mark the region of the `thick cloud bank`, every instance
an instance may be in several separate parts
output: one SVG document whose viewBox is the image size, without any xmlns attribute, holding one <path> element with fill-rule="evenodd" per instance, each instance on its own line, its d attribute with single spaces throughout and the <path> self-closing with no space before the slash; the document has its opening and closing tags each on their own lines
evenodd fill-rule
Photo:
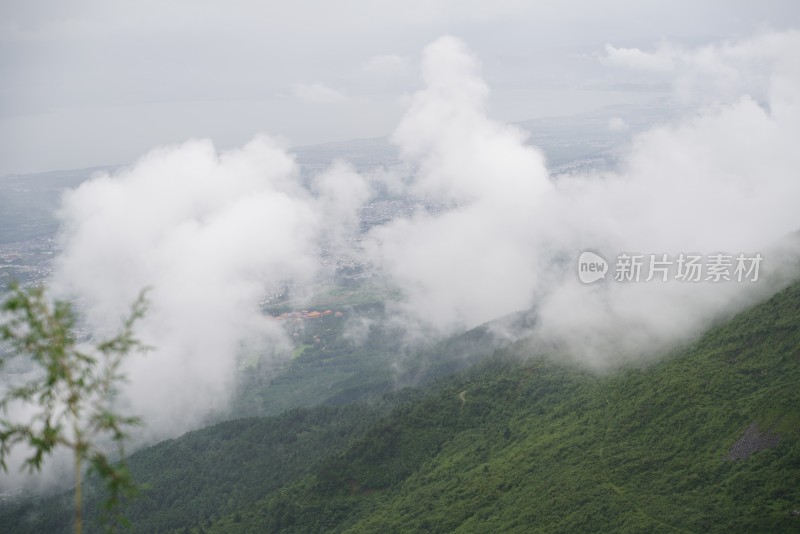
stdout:
<svg viewBox="0 0 800 534">
<path fill-rule="evenodd" d="M 682 98 L 697 105 L 696 111 L 634 138 L 616 173 L 551 177 L 542 151 L 529 145 L 520 129 L 491 120 L 485 111 L 489 89 L 480 76 L 479 63 L 460 40 L 446 36 L 427 46 L 422 57 L 424 88 L 416 93 L 393 138 L 411 175 L 401 185 L 408 194 L 456 207 L 443 212 L 421 212 L 372 230 L 355 253 L 388 276 L 404 296 L 397 309 L 414 322 L 445 332 L 468 327 L 520 310 L 535 308 L 539 314 L 534 336 L 595 367 L 651 353 L 698 332 L 716 318 L 766 294 L 783 281 L 781 269 L 793 255 L 783 240 L 798 228 L 800 109 L 800 33 L 763 34 L 745 42 L 688 50 L 664 47 L 652 52 L 608 46 L 601 60 L 613 68 L 641 68 L 674 81 Z M 157 349 L 147 356 L 131 358 L 125 399 L 132 412 L 143 415 L 153 436 L 175 435 L 200 423 L 207 413 L 224 407 L 234 381 L 238 355 L 247 350 L 267 354 L 288 341 L 261 313 L 257 304 L 267 288 L 285 280 L 310 281 L 317 274 L 321 244 L 345 248 L 358 221 L 358 210 L 371 196 L 370 181 L 341 161 L 303 187 L 294 159 L 270 138 L 260 137 L 239 150 L 218 153 L 208 140 L 154 150 L 128 169 L 91 180 L 65 196 L 61 213 L 64 224 L 56 280 L 59 290 L 80 297 L 90 327 L 101 330 L 115 324 L 141 288 L 150 286 L 151 310 L 141 328 L 143 338 Z M 610 279 L 588 286 L 577 281 L 575 261 L 585 248 L 613 257 L 619 253 L 665 254 L 730 252 L 763 254 L 762 279 L 757 283 L 617 283 Z"/>
<path fill-rule="evenodd" d="M 260 312 L 259 303 L 267 289 L 286 280 L 311 281 L 319 265 L 318 239 L 332 227 L 341 232 L 357 223 L 353 214 L 370 192 L 361 178 L 341 163 L 316 178 L 313 188 L 318 196 L 301 186 L 295 161 L 272 140 L 260 136 L 241 149 L 218 154 L 209 141 L 195 141 L 153 151 L 129 169 L 89 181 L 65 196 L 62 207 L 64 252 L 59 259 L 56 282 L 62 292 L 79 296 L 89 324 L 95 331 L 115 327 L 141 288 L 149 288 L 150 310 L 139 329 L 144 340 L 155 348 L 150 355 L 129 358 L 127 397 L 132 412 L 144 414 L 152 432 L 175 434 L 197 425 L 210 412 L 224 408 L 232 389 L 238 357 L 244 351 L 258 351 L 263 357 L 288 342 L 280 329 Z"/>
<path fill-rule="evenodd" d="M 441 327 L 468 326 L 535 305 L 538 311 L 537 339 L 551 341 L 582 362 L 598 367 L 652 353 L 706 328 L 711 321 L 769 293 L 782 282 L 793 253 L 790 244 L 780 242 L 800 226 L 796 205 L 800 195 L 800 153 L 792 148 L 800 139 L 800 66 L 795 59 L 800 51 L 800 33 L 765 34 L 744 42 L 684 51 L 664 46 L 653 53 L 607 46 L 603 62 L 670 74 L 680 98 L 697 105 L 694 112 L 633 138 L 617 173 L 549 177 L 544 159 L 519 130 L 490 120 L 484 111 L 488 90 L 478 74 L 477 61 L 457 38 L 444 37 L 424 50 L 423 67 L 426 88 L 416 94 L 393 139 L 416 172 L 408 190 L 458 204 L 459 208 L 441 215 L 420 215 L 373 231 L 376 258 L 406 293 L 405 311 Z M 576 258 L 585 249 L 601 250 L 611 259 L 619 253 L 664 254 L 761 253 L 764 258 L 760 283 L 660 282 L 638 283 L 614 283 L 609 276 L 604 283 L 586 287 L 576 277 Z"/>
</svg>

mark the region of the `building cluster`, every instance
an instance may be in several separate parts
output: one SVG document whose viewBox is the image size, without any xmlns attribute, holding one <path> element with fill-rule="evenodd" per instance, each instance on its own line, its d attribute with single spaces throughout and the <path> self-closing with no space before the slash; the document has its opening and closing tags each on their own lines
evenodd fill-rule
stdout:
<svg viewBox="0 0 800 534">
<path fill-rule="evenodd" d="M 324 311 L 306 310 L 286 312 L 273 317 L 279 320 L 302 320 L 313 319 L 332 315 L 336 317 L 340 317 L 344 314 L 340 311 L 333 311 L 329 309 Z"/>
</svg>

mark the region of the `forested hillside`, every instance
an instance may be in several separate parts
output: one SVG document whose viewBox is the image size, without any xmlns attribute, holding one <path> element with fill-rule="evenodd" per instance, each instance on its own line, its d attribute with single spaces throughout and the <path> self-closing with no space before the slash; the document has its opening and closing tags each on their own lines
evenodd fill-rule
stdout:
<svg viewBox="0 0 800 534">
<path fill-rule="evenodd" d="M 524 342 L 438 387 L 436 393 L 397 409 L 344 451 L 330 456 L 316 473 L 292 484 L 245 511 L 215 523 L 210 532 L 417 531 L 445 532 L 710 531 L 779 532 L 800 529 L 800 304 L 800 286 L 795 286 L 710 332 L 693 345 L 646 369 L 633 369 L 601 378 L 545 361 L 524 361 L 526 349 Z"/>
<path fill-rule="evenodd" d="M 240 419 L 203 429 L 133 454 L 130 463 L 135 478 L 148 486 L 127 509 L 135 532 L 600 532 L 794 532 L 800 526 L 800 287 L 796 284 L 654 364 L 599 376 L 534 354 L 527 340 L 488 354 L 481 363 L 423 386 L 348 404 L 295 409 L 275 417 Z M 0 530 L 7 532 L 69 532 L 69 495 L 24 505 L 7 506 L 0 517 Z"/>
</svg>

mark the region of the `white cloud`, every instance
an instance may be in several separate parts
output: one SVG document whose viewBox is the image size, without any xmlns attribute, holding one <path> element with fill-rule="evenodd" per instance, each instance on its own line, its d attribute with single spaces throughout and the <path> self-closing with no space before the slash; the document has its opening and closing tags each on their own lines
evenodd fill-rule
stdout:
<svg viewBox="0 0 800 534">
<path fill-rule="evenodd" d="M 671 72 L 675 67 L 674 51 L 666 47 L 660 47 L 655 53 L 648 53 L 636 48 L 615 47 L 610 44 L 605 44 L 605 55 L 600 57 L 600 62 L 609 65 L 658 72 Z"/>
<path fill-rule="evenodd" d="M 669 43 L 662 43 L 652 53 L 633 48 L 618 48 L 606 44 L 605 54 L 600 57 L 601 63 L 637 70 L 647 71 L 661 75 L 668 74 L 676 89 L 676 94 L 688 102 L 705 104 L 733 102 L 745 94 L 760 102 L 770 99 L 773 84 L 791 72 L 795 42 L 799 39 L 797 29 L 783 32 L 762 32 L 747 40 L 714 43 L 694 49 L 685 49 Z"/>
<path fill-rule="evenodd" d="M 358 209 L 370 192 L 360 177 L 339 164 L 318 177 L 315 196 L 301 186 L 295 160 L 274 140 L 261 135 L 240 149 L 218 153 L 209 141 L 190 141 L 181 145 L 154 150 L 130 168 L 86 182 L 65 196 L 60 214 L 65 225 L 60 239 L 64 250 L 57 262 L 56 286 L 62 294 L 79 296 L 89 324 L 96 332 L 112 327 L 141 288 L 150 287 L 151 309 L 141 325 L 141 335 L 156 351 L 146 356 L 129 358 L 126 370 L 131 382 L 123 392 L 131 412 L 144 416 L 151 437 L 171 436 L 197 426 L 209 413 L 226 410 L 243 345 L 265 358 L 288 342 L 280 328 L 261 314 L 259 302 L 267 290 L 285 280 L 310 281 L 319 267 L 319 239 L 333 228 L 351 228 Z"/>
<path fill-rule="evenodd" d="M 344 94 L 319 82 L 312 83 L 296 83 L 293 87 L 293 93 L 295 97 L 303 101 L 314 103 L 331 103 L 340 102 L 346 99 Z"/>
<path fill-rule="evenodd" d="M 536 282 L 534 266 L 528 259 L 526 237 L 532 207 L 550 186 L 542 154 L 524 143 L 525 136 L 520 130 L 489 120 L 482 111 L 489 91 L 478 75 L 478 63 L 460 40 L 445 37 L 428 46 L 423 57 L 423 76 L 428 86 L 414 95 L 409 109 L 393 136 L 404 157 L 418 170 L 410 189 L 416 195 L 460 204 L 459 209 L 440 216 L 423 215 L 378 229 L 372 234 L 379 245 L 372 250 L 387 271 L 407 292 L 407 308 L 427 321 L 443 328 L 480 323 L 506 313 L 509 306 L 515 309 L 526 307 Z"/>
<path fill-rule="evenodd" d="M 780 281 L 784 258 L 774 250 L 775 243 L 800 227 L 796 206 L 800 185 L 796 176 L 800 155 L 789 147 L 800 138 L 800 69 L 788 59 L 800 55 L 800 33 L 761 35 L 749 41 L 680 52 L 674 73 L 682 83 L 703 88 L 702 106 L 678 122 L 661 126 L 635 137 L 617 173 L 573 175 L 551 180 L 541 153 L 527 145 L 522 133 L 489 119 L 484 111 L 488 89 L 479 74 L 476 60 L 461 42 L 448 36 L 427 47 L 422 64 L 426 87 L 417 93 L 393 137 L 407 163 L 417 170 L 408 191 L 436 200 L 457 203 L 459 207 L 446 213 L 418 215 L 373 231 L 373 257 L 405 292 L 404 311 L 444 330 L 468 326 L 535 305 L 540 315 L 536 335 L 562 346 L 580 360 L 597 366 L 654 352 L 703 330 L 713 319 L 772 291 L 774 284 L 606 284 L 598 288 L 578 285 L 573 262 L 587 248 L 599 249 L 609 255 L 627 251 L 646 253 L 713 252 L 762 252 L 768 256 L 772 281 Z"/>
<path fill-rule="evenodd" d="M 628 130 L 629 126 L 625 120 L 619 117 L 615 117 L 610 118 L 608 125 L 608 129 L 612 132 L 623 132 Z"/>
</svg>

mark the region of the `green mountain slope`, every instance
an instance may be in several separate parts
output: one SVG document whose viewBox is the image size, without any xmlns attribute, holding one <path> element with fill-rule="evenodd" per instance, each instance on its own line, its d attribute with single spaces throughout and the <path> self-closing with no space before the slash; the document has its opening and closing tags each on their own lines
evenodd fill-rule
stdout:
<svg viewBox="0 0 800 534">
<path fill-rule="evenodd" d="M 483 338 L 480 330 L 439 346 L 446 362 L 432 376 L 440 377 L 422 388 L 404 390 L 367 402 L 295 410 L 276 417 L 243 419 L 213 426 L 135 453 L 130 461 L 134 477 L 150 486 L 127 510 L 137 532 L 789 532 L 800 531 L 800 290 L 799 283 L 711 331 L 692 344 L 645 368 L 630 368 L 601 376 L 532 355 L 531 345 L 523 341 L 502 349 L 487 343 L 485 360 L 448 377 L 443 373 L 458 354 Z M 0 508 L 0 532 L 69 532 L 69 495 Z"/>
<path fill-rule="evenodd" d="M 776 532 L 800 530 L 800 289 L 797 285 L 710 332 L 692 346 L 645 370 L 633 369 L 601 378 L 543 361 L 517 363 L 527 350 L 522 343 L 440 387 L 436 393 L 398 410 L 372 428 L 347 449 L 329 458 L 316 473 L 288 486 L 237 516 L 218 521 L 209 532 L 375 532 L 379 531 L 456 532 L 698 532 L 707 531 Z"/>
<path fill-rule="evenodd" d="M 252 418 L 229 421 L 186 434 L 178 439 L 165 441 L 132 455 L 129 460 L 129 466 L 137 481 L 146 486 L 139 496 L 128 504 L 125 512 L 139 532 L 161 531 L 204 521 L 212 516 L 219 516 L 253 502 L 314 469 L 321 451 L 335 452 L 347 445 L 351 435 L 364 433 L 371 421 L 388 413 L 388 401 L 339 407 L 321 407 L 313 409 L 294 409 L 273 418 Z M 0 513 L 0 532 L 71 532 L 72 496 L 68 493 L 37 502 L 28 502 Z M 90 484 L 85 498 L 88 518 L 97 519 L 100 498 L 97 484 Z"/>
<path fill-rule="evenodd" d="M 509 340 L 494 335 L 488 326 L 482 326 L 444 340 L 421 342 L 410 349 L 405 331 L 392 325 L 392 318 L 381 303 L 344 308 L 341 316 L 331 315 L 287 325 L 287 331 L 293 335 L 298 346 L 295 357 L 285 363 L 281 369 L 275 370 L 273 365 L 266 365 L 264 370 L 258 363 L 241 370 L 238 391 L 231 411 L 237 416 L 263 416 L 276 415 L 294 407 L 307 407 L 321 404 L 340 405 L 373 398 L 405 386 L 419 386 L 439 377 L 457 372 L 483 359 L 495 350 L 509 345 Z M 353 322 L 369 321 L 370 326 L 357 343 L 347 335 Z M 525 324 L 525 314 L 516 314 L 494 322 L 510 329 Z"/>
</svg>

